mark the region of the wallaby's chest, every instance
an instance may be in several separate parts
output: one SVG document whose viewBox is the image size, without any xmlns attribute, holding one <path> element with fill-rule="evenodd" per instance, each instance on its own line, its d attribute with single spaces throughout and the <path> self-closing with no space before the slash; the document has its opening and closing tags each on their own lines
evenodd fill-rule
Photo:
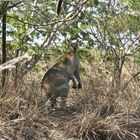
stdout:
<svg viewBox="0 0 140 140">
<path fill-rule="evenodd" d="M 76 69 L 79 64 L 79 60 L 77 55 L 74 55 L 69 58 L 69 63 L 67 65 L 67 72 L 72 72 L 73 73 Z"/>
</svg>

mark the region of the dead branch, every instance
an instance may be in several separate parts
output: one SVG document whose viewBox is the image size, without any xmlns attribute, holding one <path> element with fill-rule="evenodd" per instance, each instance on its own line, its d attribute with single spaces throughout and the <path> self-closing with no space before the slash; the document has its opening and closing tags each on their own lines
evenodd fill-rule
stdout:
<svg viewBox="0 0 140 140">
<path fill-rule="evenodd" d="M 5 63 L 1 65 L 0 66 L 0 71 L 4 70 L 5 69 L 9 69 L 17 67 L 14 65 L 16 64 L 23 60 L 29 60 L 33 57 L 29 56 L 27 53 L 22 56 L 17 57 L 9 61 L 8 61 Z"/>
<path fill-rule="evenodd" d="M 122 89 L 123 92 L 127 87 L 130 82 L 136 77 L 140 74 L 140 72 L 138 72 L 132 76 L 124 86 Z"/>
</svg>

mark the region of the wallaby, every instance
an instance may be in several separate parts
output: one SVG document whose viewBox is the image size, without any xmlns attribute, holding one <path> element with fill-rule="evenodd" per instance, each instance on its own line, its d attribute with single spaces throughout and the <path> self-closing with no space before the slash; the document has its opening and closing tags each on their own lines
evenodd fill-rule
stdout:
<svg viewBox="0 0 140 140">
<path fill-rule="evenodd" d="M 70 52 L 69 52 L 57 63 L 46 72 L 42 80 L 41 84 L 41 88 L 44 89 L 45 93 L 44 98 L 45 96 L 44 100 L 46 103 L 49 98 L 51 102 L 51 107 L 53 107 L 56 105 L 56 101 L 57 97 L 61 97 L 61 105 L 62 107 L 66 106 L 66 101 L 69 90 L 69 81 L 72 80 L 74 89 L 83 87 L 82 86 L 79 71 L 79 58 L 77 53 L 78 43 L 73 43 L 73 42 L 69 40 L 68 42 L 69 44 Z M 77 84 L 78 81 L 78 86 Z"/>
</svg>

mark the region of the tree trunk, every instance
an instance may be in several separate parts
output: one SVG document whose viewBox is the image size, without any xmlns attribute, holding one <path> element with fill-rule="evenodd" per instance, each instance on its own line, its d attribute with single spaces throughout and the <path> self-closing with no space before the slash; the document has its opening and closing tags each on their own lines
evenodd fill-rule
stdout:
<svg viewBox="0 0 140 140">
<path fill-rule="evenodd" d="M 3 11 L 2 20 L 2 64 L 6 62 L 6 11 L 7 10 Z M 2 73 L 2 87 L 4 87 L 6 79 L 7 71 L 8 70 L 3 70 Z"/>
<path fill-rule="evenodd" d="M 115 66 L 114 64 L 114 80 L 113 81 L 114 85 L 113 83 L 114 87 L 118 93 L 120 92 L 122 84 L 121 85 L 121 80 L 122 68 L 125 61 L 125 59 L 124 58 L 120 59 L 121 58 L 116 58 L 114 62 Z"/>
<path fill-rule="evenodd" d="M 15 75 L 15 88 L 18 84 L 18 68 L 19 64 L 17 62 L 16 66 Z M 19 49 L 17 49 L 16 52 L 16 57 L 20 56 L 19 55 Z"/>
</svg>

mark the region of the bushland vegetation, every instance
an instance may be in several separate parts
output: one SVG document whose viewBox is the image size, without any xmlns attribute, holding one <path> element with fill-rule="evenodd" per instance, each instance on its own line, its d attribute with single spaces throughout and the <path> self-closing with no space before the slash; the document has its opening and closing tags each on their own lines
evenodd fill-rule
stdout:
<svg viewBox="0 0 140 140">
<path fill-rule="evenodd" d="M 70 0 L 64 1 L 59 0 L 57 4 L 55 0 L 49 1 L 44 0 L 14 1 L 0 1 L 0 20 L 1 24 L 0 33 L 0 49 L 1 63 L 0 68 L 1 72 L 0 77 L 1 81 L 0 96 L 0 139 L 7 140 L 66 140 L 76 140 L 80 139 L 87 140 L 140 140 L 140 56 L 140 33 L 140 15 L 139 11 L 140 3 L 138 0 L 107 0 L 103 1 L 97 0 L 80 0 L 74 1 Z M 64 57 L 68 50 L 68 37 L 79 42 L 78 54 L 80 58 L 80 70 L 82 85 L 82 89 L 72 89 L 72 82 L 70 82 L 70 89 L 67 101 L 67 106 L 64 110 L 60 105 L 61 100 L 58 99 L 57 108 L 50 110 L 46 107 L 39 107 L 38 104 L 41 94 L 41 81 L 46 71 Z"/>
</svg>

